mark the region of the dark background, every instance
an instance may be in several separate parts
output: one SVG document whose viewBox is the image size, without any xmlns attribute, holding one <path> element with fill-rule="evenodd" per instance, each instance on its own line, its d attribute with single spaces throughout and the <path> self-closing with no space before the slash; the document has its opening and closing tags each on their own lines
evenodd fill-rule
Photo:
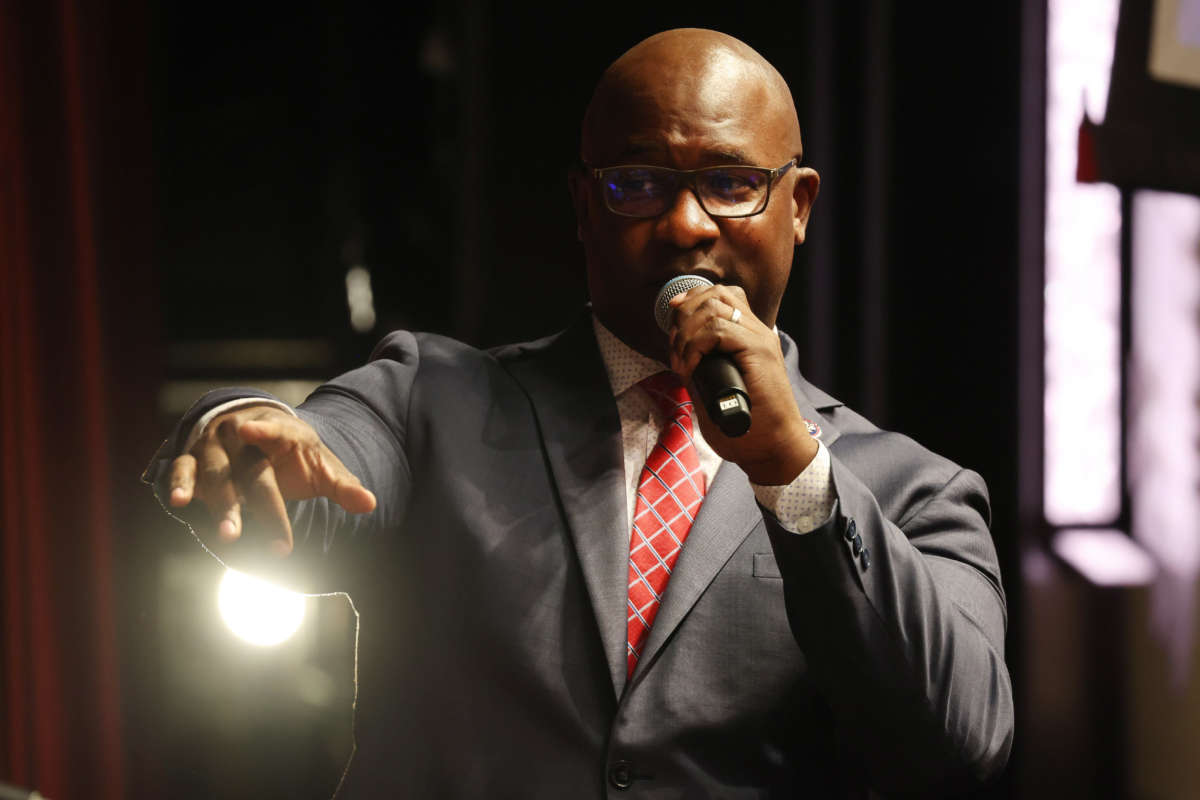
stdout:
<svg viewBox="0 0 1200 800">
<path fill-rule="evenodd" d="M 805 135 L 805 162 L 824 178 L 804 247 L 799 249 L 779 325 L 798 339 L 805 375 L 852 407 L 983 474 L 992 492 L 995 538 L 1010 600 L 1009 658 L 1020 703 L 1024 684 L 1018 542 L 1033 530 L 1018 518 L 1018 299 L 1022 146 L 1041 147 L 1041 119 L 1022 116 L 1023 45 L 1041 24 L 1037 3 L 935 4 L 857 2 L 513 4 L 466 0 L 388 6 L 352 0 L 271 7 L 248 3 L 59 3 L 4 5 L 7 42 L 19 44 L 25 153 L 47 150 L 30 170 L 54 161 L 57 95 L 82 73 L 95 217 L 111 490 L 111 542 L 120 732 L 107 731 L 124 767 L 114 797 L 302 796 L 329 787 L 347 750 L 352 614 L 339 598 L 322 599 L 312 632 L 272 651 L 230 649 L 204 598 L 221 572 L 161 510 L 136 477 L 171 424 L 160 397 L 171 381 L 225 379 L 326 378 L 362 362 L 379 336 L 398 326 L 440 332 L 483 346 L 540 336 L 560 328 L 586 300 L 581 252 L 566 189 L 566 169 L 577 154 L 578 126 L 593 84 L 607 63 L 645 36 L 671 26 L 713 27 L 741 38 L 775 64 L 792 86 Z M 230 371 L 171 355 L 246 338 L 324 343 L 320 358 Z M 369 334 L 351 331 L 343 276 L 356 263 L 371 269 L 378 324 Z M 0 775 L 75 797 L 90 775 L 48 777 L 12 747 L 20 732 L 12 728 Z M 62 196 L 30 179 L 43 213 L 31 223 L 42 239 L 53 240 Z M 54 260 L 35 272 L 34 295 L 48 298 L 72 281 Z M 63 15 L 81 36 L 76 74 L 59 63 L 72 46 Z M 1013 767 L 994 791 L 1007 794 L 1019 777 L 1023 743 L 1020 728 Z"/>
</svg>

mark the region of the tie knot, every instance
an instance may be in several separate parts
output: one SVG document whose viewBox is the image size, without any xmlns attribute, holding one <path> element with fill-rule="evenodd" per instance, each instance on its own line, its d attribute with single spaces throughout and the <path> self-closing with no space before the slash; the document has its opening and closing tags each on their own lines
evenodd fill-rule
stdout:
<svg viewBox="0 0 1200 800">
<path fill-rule="evenodd" d="M 639 385 L 652 397 L 666 416 L 670 418 L 682 415 L 690 416 L 692 408 L 692 402 L 688 391 L 682 384 L 677 375 L 671 372 L 664 371 L 650 376 L 642 380 Z"/>
</svg>

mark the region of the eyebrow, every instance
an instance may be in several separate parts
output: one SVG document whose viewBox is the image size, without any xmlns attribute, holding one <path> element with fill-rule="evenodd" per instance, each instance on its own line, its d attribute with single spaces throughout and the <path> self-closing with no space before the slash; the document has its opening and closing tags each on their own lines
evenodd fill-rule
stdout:
<svg viewBox="0 0 1200 800">
<path fill-rule="evenodd" d="M 628 143 L 618 154 L 618 158 L 625 159 L 648 155 L 663 155 L 667 148 L 660 142 L 640 142 L 635 140 Z M 704 156 L 708 159 L 728 164 L 751 164 L 756 163 L 743 152 L 736 149 L 714 149 L 705 151 Z"/>
</svg>

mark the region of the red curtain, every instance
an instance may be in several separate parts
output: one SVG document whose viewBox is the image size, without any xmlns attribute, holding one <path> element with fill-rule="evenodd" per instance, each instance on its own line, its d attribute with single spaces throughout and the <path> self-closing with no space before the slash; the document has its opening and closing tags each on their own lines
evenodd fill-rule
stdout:
<svg viewBox="0 0 1200 800">
<path fill-rule="evenodd" d="M 135 485 L 136 461 L 152 450 L 145 441 L 145 397 L 152 397 L 153 351 L 157 336 L 149 278 L 149 150 L 145 84 L 144 14 L 128 3 L 0 0 L 0 458 L 0 613 L 0 781 L 37 789 L 49 797 L 121 798 L 129 793 L 122 707 L 118 535 Z"/>
</svg>

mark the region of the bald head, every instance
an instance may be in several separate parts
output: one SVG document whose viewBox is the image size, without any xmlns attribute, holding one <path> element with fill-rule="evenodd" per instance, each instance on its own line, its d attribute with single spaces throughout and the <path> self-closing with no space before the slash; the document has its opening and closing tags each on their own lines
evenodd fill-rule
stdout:
<svg viewBox="0 0 1200 800">
<path fill-rule="evenodd" d="M 686 28 L 665 31 L 643 40 L 618 58 L 601 76 L 585 114 L 581 140 L 581 155 L 586 162 L 604 164 L 622 156 L 613 150 L 622 146 L 618 139 L 648 115 L 657 115 L 669 134 L 681 135 L 691 121 L 702 120 L 731 126 L 753 124 L 763 138 L 762 146 L 775 152 L 777 162 L 802 153 L 800 128 L 791 93 L 781 74 L 756 51 L 738 39 L 719 32 L 705 29 Z M 733 119 L 739 109 L 754 108 L 754 119 Z"/>
<path fill-rule="evenodd" d="M 820 179 L 813 169 L 798 165 L 802 145 L 796 111 L 786 82 L 764 58 L 739 40 L 711 30 L 678 29 L 651 36 L 622 55 L 603 73 L 587 110 L 582 131 L 581 159 L 593 169 L 638 165 L 655 168 L 644 173 L 634 169 L 614 184 L 590 169 L 572 169 L 567 178 L 587 263 L 589 292 L 595 316 L 620 339 L 643 354 L 667 363 L 667 341 L 656 325 L 652 311 L 658 291 L 669 278 L 688 273 L 704 275 L 712 281 L 741 288 L 755 316 L 769 326 L 774 324 L 791 269 L 795 246 L 803 243 L 808 218 Z M 612 210 L 610 195 L 639 190 L 639 175 L 662 176 L 662 168 L 692 175 L 702 171 L 719 185 L 737 186 L 737 178 L 719 168 L 731 165 L 753 166 L 775 176 L 768 185 L 760 210 L 738 218 L 709 214 L 693 178 L 658 185 L 671 191 L 666 209 L 652 216 L 631 216 Z"/>
</svg>

